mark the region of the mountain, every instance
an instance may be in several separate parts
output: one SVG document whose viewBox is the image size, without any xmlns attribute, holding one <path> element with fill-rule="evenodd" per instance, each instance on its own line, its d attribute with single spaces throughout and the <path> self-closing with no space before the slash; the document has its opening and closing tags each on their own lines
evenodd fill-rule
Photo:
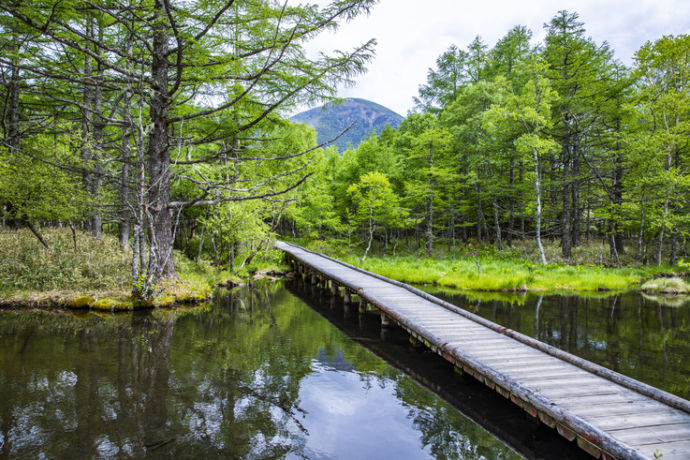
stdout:
<svg viewBox="0 0 690 460">
<path fill-rule="evenodd" d="M 393 128 L 397 128 L 403 119 L 400 115 L 385 107 L 367 100 L 355 98 L 346 98 L 343 103 L 338 105 L 330 103 L 295 115 L 290 120 L 294 122 L 304 123 L 314 127 L 317 133 L 317 141 L 321 143 L 331 140 L 354 122 L 354 126 L 331 145 L 336 145 L 341 152 L 345 151 L 349 146 L 356 147 L 374 130 L 378 135 L 386 124 L 390 124 Z"/>
</svg>

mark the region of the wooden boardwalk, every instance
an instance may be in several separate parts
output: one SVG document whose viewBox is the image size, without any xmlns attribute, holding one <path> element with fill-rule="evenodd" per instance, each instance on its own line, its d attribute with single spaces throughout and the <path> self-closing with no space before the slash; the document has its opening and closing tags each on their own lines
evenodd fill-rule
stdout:
<svg viewBox="0 0 690 460">
<path fill-rule="evenodd" d="M 355 295 L 359 296 L 360 308 L 368 304 L 380 309 L 383 326 L 394 323 L 408 331 L 412 338 L 421 342 L 456 366 L 498 392 L 550 427 L 597 458 L 640 459 L 690 459 L 690 402 L 614 372 L 484 319 L 407 285 L 365 271 L 317 253 L 283 242 L 277 242 L 276 247 L 284 251 L 297 272 L 313 283 L 323 283 L 335 294 L 342 293 L 348 302 Z"/>
</svg>

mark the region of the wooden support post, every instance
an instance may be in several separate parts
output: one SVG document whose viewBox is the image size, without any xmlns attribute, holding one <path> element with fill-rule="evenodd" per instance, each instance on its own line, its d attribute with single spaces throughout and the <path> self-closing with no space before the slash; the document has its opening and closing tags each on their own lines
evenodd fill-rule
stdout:
<svg viewBox="0 0 690 460">
<path fill-rule="evenodd" d="M 366 305 L 367 307 L 366 301 L 361 298 L 360 297 L 359 308 L 359 313 L 361 314 L 365 314 L 366 312 Z"/>
<path fill-rule="evenodd" d="M 410 335 L 409 337 L 409 341 L 413 348 L 416 350 L 420 349 L 424 347 L 424 344 L 420 341 L 416 339 L 413 335 Z"/>
<path fill-rule="evenodd" d="M 380 331 L 380 340 L 382 341 L 386 341 L 388 338 L 389 330 L 388 328 L 384 328 L 382 327 Z"/>
<path fill-rule="evenodd" d="M 330 280 L 328 282 L 328 287 L 330 292 L 333 297 L 337 297 L 339 292 L 338 287 L 335 283 L 334 281 Z"/>
<path fill-rule="evenodd" d="M 316 283 L 317 285 L 317 277 L 316 273 L 312 271 L 311 274 L 311 284 L 315 285 Z"/>
<path fill-rule="evenodd" d="M 343 299 L 343 300 L 346 305 L 351 303 L 352 301 L 352 299 L 350 291 L 346 288 L 344 288 Z"/>
<path fill-rule="evenodd" d="M 381 322 L 381 327 L 383 328 L 387 328 L 391 326 L 391 322 L 389 317 L 382 311 L 380 312 Z"/>
</svg>

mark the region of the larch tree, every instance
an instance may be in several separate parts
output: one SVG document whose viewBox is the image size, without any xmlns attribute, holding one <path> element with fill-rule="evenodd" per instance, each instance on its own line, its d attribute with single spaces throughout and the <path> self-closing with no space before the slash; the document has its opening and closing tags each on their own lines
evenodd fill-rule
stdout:
<svg viewBox="0 0 690 460">
<path fill-rule="evenodd" d="M 690 36 L 682 35 L 677 37 L 667 36 L 656 41 L 646 43 L 636 54 L 636 73 L 641 80 L 642 88 L 639 99 L 638 110 L 641 120 L 645 121 L 643 134 L 646 138 L 646 144 L 651 147 L 644 161 L 657 166 L 652 172 L 657 178 L 656 196 L 651 198 L 658 204 L 656 216 L 652 213 L 654 226 L 658 229 L 657 246 L 657 263 L 662 264 L 662 251 L 666 235 L 670 232 L 671 246 L 669 263 L 675 264 L 678 258 L 678 246 L 680 241 L 687 237 L 688 219 L 687 206 L 690 193 L 690 161 L 688 157 L 690 142 L 688 135 L 690 131 Z"/>
<path fill-rule="evenodd" d="M 44 0 L 35 2 L 10 1 L 0 4 L 1 13 L 50 41 L 24 68 L 46 82 L 60 81 L 68 90 L 63 93 L 48 92 L 43 95 L 82 110 L 85 177 L 120 181 L 125 169 L 105 172 L 94 158 L 129 164 L 133 173 L 126 183 L 135 197 L 122 195 L 135 221 L 133 267 L 134 285 L 134 295 L 149 298 L 159 278 L 176 278 L 173 252 L 176 224 L 182 211 L 192 206 L 274 197 L 297 187 L 306 179 L 305 164 L 261 178 L 252 177 L 250 167 L 239 168 L 250 176 L 232 175 L 221 181 L 208 180 L 196 167 L 201 164 L 283 162 L 301 153 L 263 152 L 261 138 L 266 126 L 288 105 L 331 95 L 338 84 L 363 71 L 373 52 L 373 39 L 351 51 L 309 58 L 301 46 L 321 30 L 336 28 L 339 22 L 369 11 L 375 0 L 338 0 L 324 7 L 282 5 L 270 0 L 197 0 L 186 2 L 167 0 L 62 1 Z M 172 185 L 187 180 L 197 192 L 175 200 Z M 62 55 L 73 56 L 82 63 L 81 70 L 55 64 L 54 59 Z M 121 136 L 103 137 L 108 127 L 116 127 Z M 144 233 L 148 240 L 148 257 L 144 259 Z M 282 179 L 291 176 L 289 184 Z"/>
<path fill-rule="evenodd" d="M 583 213 L 581 191 L 583 169 L 583 156 L 589 154 L 591 134 L 601 122 L 597 108 L 600 86 L 600 77 L 611 63 L 612 54 L 607 44 L 598 45 L 585 35 L 585 29 L 577 13 L 572 13 L 562 10 L 545 26 L 547 33 L 543 55 L 549 65 L 547 73 L 553 87 L 560 96 L 553 110 L 554 123 L 553 132 L 562 148 L 560 158 L 551 165 L 553 174 L 559 173 L 560 180 L 553 195 L 560 195 L 561 244 L 563 257 L 569 258 L 572 247 L 579 244 L 582 227 L 581 217 Z"/>
</svg>

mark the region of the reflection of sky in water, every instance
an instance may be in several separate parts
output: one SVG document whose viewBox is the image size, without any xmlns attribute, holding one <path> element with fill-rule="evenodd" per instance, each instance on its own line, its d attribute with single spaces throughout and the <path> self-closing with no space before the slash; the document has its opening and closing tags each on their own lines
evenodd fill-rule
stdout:
<svg viewBox="0 0 690 460">
<path fill-rule="evenodd" d="M 354 365 L 349 361 L 345 358 L 345 352 L 340 349 L 336 351 L 335 355 L 332 357 L 328 355 L 326 351 L 322 348 L 315 359 L 323 366 L 336 370 L 350 372 L 354 370 Z"/>
<path fill-rule="evenodd" d="M 195 310 L 193 315 L 176 317 L 143 315 L 78 318 L 67 315 L 0 312 L 0 415 L 0 458 L 284 458 L 419 458 L 440 457 L 503 458 L 515 456 L 509 448 L 412 380 L 387 365 L 341 333 L 317 313 L 280 288 L 265 306 L 256 301 L 252 314 L 220 304 L 210 311 Z"/>
<path fill-rule="evenodd" d="M 350 459 L 371 458 L 387 458 L 396 459 L 430 457 L 428 449 L 420 450 L 421 446 L 420 434 L 409 416 L 409 408 L 404 407 L 396 395 L 396 384 L 384 378 L 376 379 L 376 384 L 372 385 L 357 372 L 336 371 L 315 360 L 312 366 L 314 372 L 302 381 L 300 392 L 299 405 L 307 414 L 302 422 L 309 434 L 306 441 L 305 454 L 311 458 L 346 458 Z"/>
</svg>

